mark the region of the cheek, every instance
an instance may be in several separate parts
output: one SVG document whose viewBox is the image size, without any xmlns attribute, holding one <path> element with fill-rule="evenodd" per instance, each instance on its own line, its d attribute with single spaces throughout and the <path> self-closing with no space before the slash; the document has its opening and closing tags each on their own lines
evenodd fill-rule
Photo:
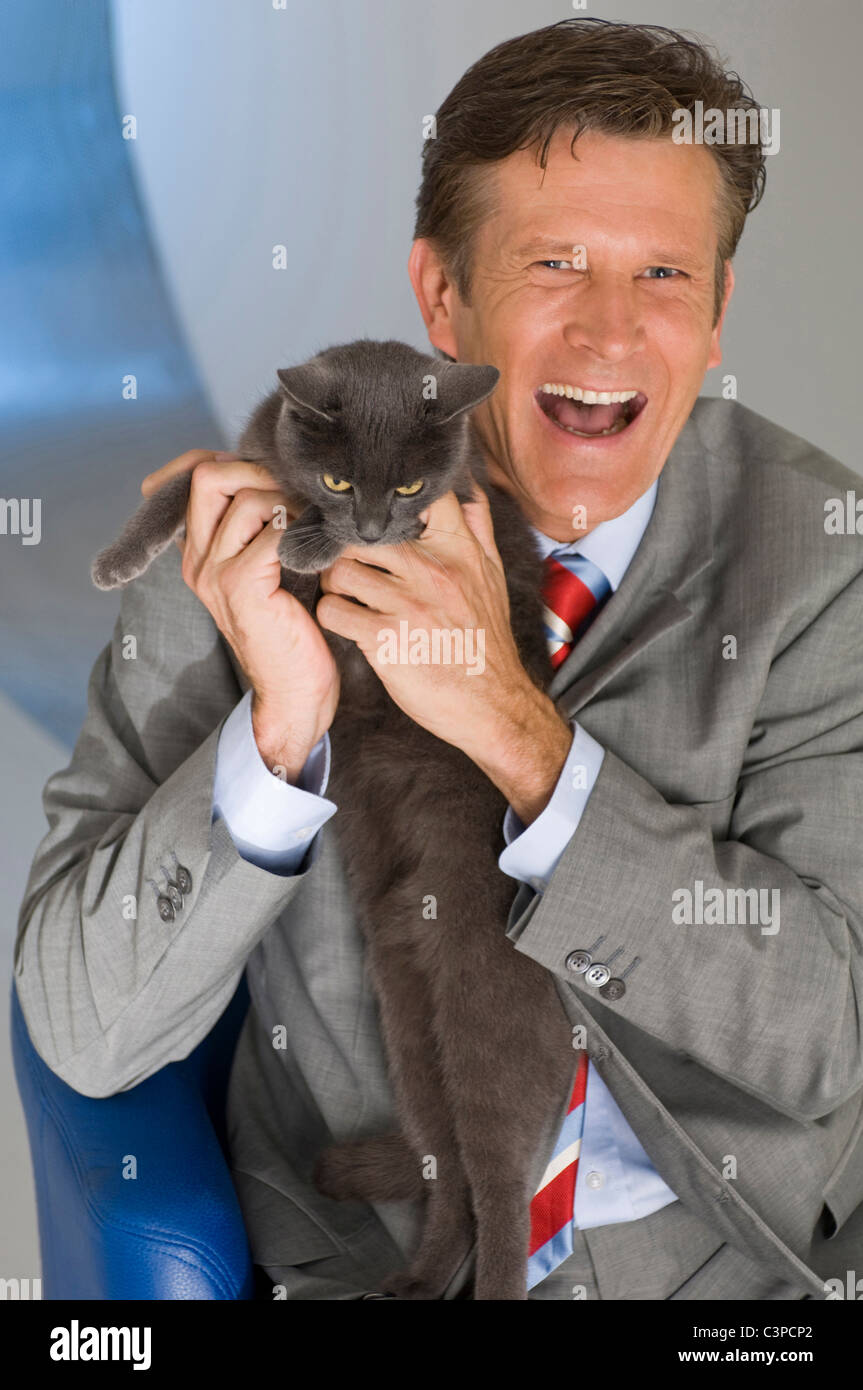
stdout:
<svg viewBox="0 0 863 1390">
<path fill-rule="evenodd" d="M 711 314 L 706 306 L 684 301 L 661 306 L 652 313 L 648 326 L 648 342 L 666 362 L 674 379 L 688 380 L 703 370 L 710 351 L 712 328 Z"/>
</svg>

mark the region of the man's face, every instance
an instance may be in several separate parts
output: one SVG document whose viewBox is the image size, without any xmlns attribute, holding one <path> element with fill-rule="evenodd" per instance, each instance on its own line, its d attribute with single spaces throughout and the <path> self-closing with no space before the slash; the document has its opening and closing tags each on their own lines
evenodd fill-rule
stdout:
<svg viewBox="0 0 863 1390">
<path fill-rule="evenodd" d="M 713 327 L 718 169 L 708 148 L 662 140 L 637 140 L 584 132 L 570 155 L 570 133 L 561 131 L 552 139 L 545 176 L 529 150 L 513 154 L 489 171 L 497 182 L 498 210 L 481 227 L 474 250 L 471 306 L 465 306 L 448 280 L 441 280 L 440 303 L 425 315 L 431 342 L 460 361 L 493 364 L 502 371 L 497 390 L 474 413 L 493 479 L 515 495 L 532 524 L 561 542 L 625 511 L 657 478 L 698 394 L 706 369 L 720 363 L 720 322 Z M 587 406 L 541 390 L 546 383 L 596 392 L 638 392 L 631 403 Z M 415 242 L 410 268 L 416 288 L 426 261 Z M 587 269 L 573 269 L 574 248 L 583 247 Z M 434 300 L 434 271 L 424 284 Z M 579 524 L 580 508 L 585 508 L 586 525 Z"/>
</svg>

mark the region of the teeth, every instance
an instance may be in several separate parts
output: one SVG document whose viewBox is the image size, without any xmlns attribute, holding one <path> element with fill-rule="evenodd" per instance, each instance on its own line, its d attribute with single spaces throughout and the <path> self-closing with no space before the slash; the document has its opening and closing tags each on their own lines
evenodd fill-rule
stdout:
<svg viewBox="0 0 863 1390">
<path fill-rule="evenodd" d="M 609 392 L 586 390 L 574 385 L 552 383 L 546 383 L 541 388 L 543 392 L 563 396 L 585 404 L 601 404 L 624 403 L 632 399 L 639 394 L 637 390 L 626 390 Z"/>
<path fill-rule="evenodd" d="M 554 423 L 560 428 L 579 437 L 589 439 L 593 439 L 603 437 L 621 432 L 626 426 L 626 420 L 620 419 L 611 427 L 598 433 L 590 434 L 585 432 L 579 431 L 572 427 L 563 425 L 556 421 Z"/>
</svg>

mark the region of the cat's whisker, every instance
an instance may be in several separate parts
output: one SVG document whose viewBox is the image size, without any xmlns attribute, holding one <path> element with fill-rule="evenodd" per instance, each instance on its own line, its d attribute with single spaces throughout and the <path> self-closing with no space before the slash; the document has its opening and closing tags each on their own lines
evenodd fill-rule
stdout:
<svg viewBox="0 0 863 1390">
<path fill-rule="evenodd" d="M 425 561 L 431 561 L 439 567 L 445 575 L 449 575 L 449 570 L 445 561 L 439 556 L 425 549 L 420 549 L 419 542 L 414 539 L 406 543 L 411 547 L 411 550 L 414 555 L 421 555 Z"/>
</svg>

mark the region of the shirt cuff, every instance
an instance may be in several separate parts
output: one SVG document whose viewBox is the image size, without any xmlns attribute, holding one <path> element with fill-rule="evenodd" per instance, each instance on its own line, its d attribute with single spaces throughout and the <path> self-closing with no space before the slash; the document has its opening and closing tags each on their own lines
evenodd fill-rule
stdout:
<svg viewBox="0 0 863 1390">
<path fill-rule="evenodd" d="M 498 866 L 504 873 L 529 885 L 538 893 L 544 890 L 566 846 L 577 828 L 598 775 L 604 756 L 605 749 L 576 722 L 572 720 L 573 742 L 550 801 L 537 818 L 526 828 L 510 806 L 507 811 L 503 828 L 506 847 L 499 857 Z"/>
<path fill-rule="evenodd" d="M 290 875 L 297 871 L 318 830 L 336 812 L 337 806 L 323 796 L 330 773 L 330 743 L 327 733 L 313 748 L 294 786 L 270 772 L 261 756 L 254 738 L 251 715 L 252 690 L 248 690 L 225 721 L 218 742 L 214 782 L 213 819 L 223 817 L 240 857 L 272 872 Z"/>
</svg>

